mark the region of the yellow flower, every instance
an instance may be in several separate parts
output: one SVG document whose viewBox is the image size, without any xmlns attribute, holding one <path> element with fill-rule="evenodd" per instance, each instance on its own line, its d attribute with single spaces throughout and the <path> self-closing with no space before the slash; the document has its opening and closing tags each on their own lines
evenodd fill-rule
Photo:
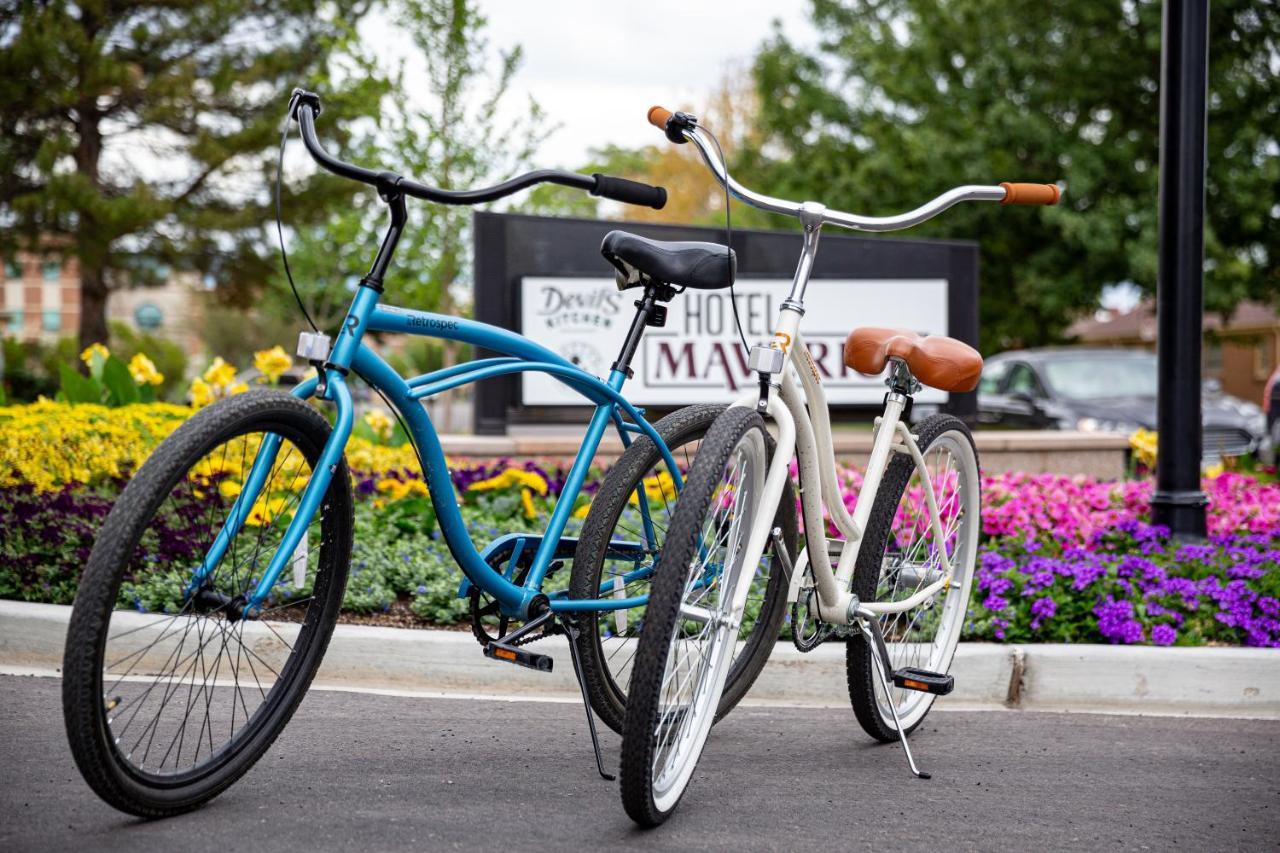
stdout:
<svg viewBox="0 0 1280 853">
<path fill-rule="evenodd" d="M 591 502 L 584 502 L 572 512 L 572 517 L 576 519 L 585 519 L 589 513 L 591 508 Z"/>
<path fill-rule="evenodd" d="M 643 485 L 647 499 L 651 502 L 670 502 L 676 498 L 677 492 L 674 481 L 668 471 L 662 471 L 657 475 L 644 478 Z M 633 491 L 629 496 L 629 503 L 638 506 L 639 502 L 637 493 Z"/>
<path fill-rule="evenodd" d="M 371 410 L 365 414 L 364 421 L 381 441 L 385 442 L 390 440 L 393 427 L 393 422 L 385 413 L 379 410 Z"/>
<path fill-rule="evenodd" d="M 33 404 L 0 408 L 0 486 L 28 485 L 40 492 L 55 490 L 71 483 L 92 484 L 129 475 L 137 469 L 160 441 L 192 414 L 190 408 L 165 404 L 136 404 L 113 408 L 88 404 L 71 405 L 43 400 Z"/>
<path fill-rule="evenodd" d="M 397 501 L 411 495 L 426 495 L 428 491 L 424 482 L 416 479 L 402 480 L 392 477 L 380 479 L 375 485 L 375 489 L 385 495 L 389 501 Z"/>
<path fill-rule="evenodd" d="M 388 500 L 395 501 L 401 499 L 408 493 L 408 487 L 406 482 L 393 478 L 385 478 L 378 481 L 375 485 L 376 490 L 388 496 Z"/>
<path fill-rule="evenodd" d="M 263 375 L 260 381 L 268 382 L 273 384 L 277 382 L 280 376 L 292 367 L 292 359 L 280 344 L 268 350 L 257 351 L 254 355 L 254 365 Z"/>
<path fill-rule="evenodd" d="M 644 485 L 647 495 L 651 501 L 665 500 L 669 501 L 675 499 L 677 493 L 674 481 L 669 472 L 664 470 L 655 476 L 644 478 Z"/>
<path fill-rule="evenodd" d="M 1205 477 L 1211 479 L 1215 479 L 1225 472 L 1225 466 L 1223 462 L 1220 461 L 1216 463 L 1205 467 L 1204 472 Z"/>
<path fill-rule="evenodd" d="M 530 520 L 536 519 L 537 515 L 537 511 L 533 501 L 530 489 L 526 488 L 521 488 L 521 500 L 526 518 Z"/>
<path fill-rule="evenodd" d="M 226 454 L 206 456 L 202 459 L 191 469 L 190 478 L 207 481 L 224 474 L 234 477 L 240 477 L 244 472 L 239 459 L 231 458 Z M 245 443 L 246 457 L 248 454 L 248 445 Z"/>
<path fill-rule="evenodd" d="M 1156 462 L 1158 447 L 1158 436 L 1156 432 L 1140 428 L 1129 437 L 1129 444 L 1137 460 L 1149 468 L 1154 467 Z"/>
<path fill-rule="evenodd" d="M 210 386 L 202 378 L 196 377 L 192 382 L 190 390 L 192 405 L 196 408 L 201 408 L 208 405 L 214 401 L 214 393 Z"/>
<path fill-rule="evenodd" d="M 236 371 L 234 366 L 224 361 L 221 357 L 217 357 L 204 373 L 203 378 L 209 385 L 219 388 L 223 388 L 230 385 L 234 382 Z"/>
<path fill-rule="evenodd" d="M 245 520 L 246 525 L 257 527 L 271 524 L 282 512 L 287 503 L 287 499 L 280 497 L 265 500 L 260 498 L 252 507 L 248 516 Z"/>
<path fill-rule="evenodd" d="M 545 478 L 534 472 L 517 469 L 510 469 L 519 483 L 526 488 L 531 490 L 541 496 L 547 496 L 549 488 Z"/>
<path fill-rule="evenodd" d="M 250 389 L 246 382 L 238 382 L 228 388 L 226 394 L 229 396 L 247 392 Z"/>
<path fill-rule="evenodd" d="M 484 480 L 473 483 L 468 487 L 468 491 L 488 491 L 518 486 L 535 492 L 539 495 L 544 496 L 548 494 L 549 488 L 545 479 L 537 473 L 515 468 L 508 468 L 499 474 Z"/>
<path fill-rule="evenodd" d="M 239 495 L 242 489 L 241 484 L 232 480 L 225 480 L 220 483 L 218 489 L 223 498 L 231 499 Z"/>
<path fill-rule="evenodd" d="M 109 351 L 105 346 L 100 343 L 93 343 L 80 353 L 80 358 L 87 366 L 91 363 L 95 354 L 104 360 L 110 355 Z"/>
<path fill-rule="evenodd" d="M 164 380 L 164 375 L 158 372 L 153 362 L 144 354 L 140 352 L 133 356 L 128 365 L 129 371 L 135 381 L 140 385 L 161 385 Z"/>
</svg>

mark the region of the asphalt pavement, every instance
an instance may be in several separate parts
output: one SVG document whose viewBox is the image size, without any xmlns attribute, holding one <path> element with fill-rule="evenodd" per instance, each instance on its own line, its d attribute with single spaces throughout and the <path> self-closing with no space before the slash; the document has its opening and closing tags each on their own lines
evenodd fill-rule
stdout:
<svg viewBox="0 0 1280 853">
<path fill-rule="evenodd" d="M 247 776 L 203 809 L 177 818 L 147 822 L 118 813 L 98 800 L 82 781 L 71 759 L 63 730 L 58 679 L 4 676 L 0 678 L 0 851 L 53 850 L 478 850 L 642 848 L 660 850 L 995 850 L 1124 849 L 1273 850 L 1280 846 L 1280 721 L 1056 714 L 1012 711 L 935 712 L 913 738 L 913 749 L 931 781 L 911 778 L 900 749 L 867 740 L 846 710 L 740 707 L 716 729 L 679 812 L 658 830 L 638 831 L 624 815 L 616 786 L 596 776 L 580 704 L 422 698 L 313 690 L 276 744 Z M 615 764 L 619 738 L 605 735 L 609 761 Z"/>
</svg>

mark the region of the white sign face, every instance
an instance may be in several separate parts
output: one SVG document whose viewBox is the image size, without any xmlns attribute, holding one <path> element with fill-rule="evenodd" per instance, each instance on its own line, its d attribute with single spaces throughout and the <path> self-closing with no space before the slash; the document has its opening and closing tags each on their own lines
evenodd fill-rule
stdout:
<svg viewBox="0 0 1280 853">
<path fill-rule="evenodd" d="M 706 402 L 730 402 L 756 386 L 734 326 L 733 308 L 728 290 L 702 291 L 689 289 L 669 302 L 665 327 L 648 327 L 632 365 L 635 375 L 624 387 L 624 396 L 637 405 L 664 406 Z M 812 279 L 807 287 L 801 332 L 818 366 L 829 404 L 878 404 L 886 391 L 882 378 L 864 376 L 843 365 L 843 344 L 855 326 L 901 327 L 925 334 L 947 334 L 947 283 L 945 279 Z M 619 292 L 612 278 L 525 277 L 521 281 L 521 333 L 603 378 L 618 355 L 633 316 L 640 288 Z M 749 344 L 771 340 L 779 306 L 790 290 L 790 279 L 743 279 L 735 284 L 738 314 Z M 524 405 L 585 405 L 581 396 L 548 374 L 529 372 L 521 375 Z M 947 393 L 927 388 L 915 397 L 921 403 L 945 403 Z"/>
</svg>

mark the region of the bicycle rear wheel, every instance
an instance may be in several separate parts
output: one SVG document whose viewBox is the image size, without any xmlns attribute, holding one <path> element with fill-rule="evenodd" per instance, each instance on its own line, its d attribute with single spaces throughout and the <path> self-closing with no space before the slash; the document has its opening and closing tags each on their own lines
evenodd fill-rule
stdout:
<svg viewBox="0 0 1280 853">
<path fill-rule="evenodd" d="M 636 440 L 610 469 L 592 503 L 574 556 L 570 595 L 574 598 L 629 598 L 649 595 L 654 571 L 673 520 L 677 499 L 674 478 L 656 445 L 645 436 Z M 592 707 L 604 723 L 621 734 L 624 726 L 626 692 L 641 632 L 645 628 L 647 609 L 644 605 L 611 611 L 585 611 L 576 617 L 581 628 L 576 640 Z M 787 579 L 772 555 L 775 545 L 771 543 L 753 578 L 738 636 L 738 644 L 717 712 L 717 720 L 729 712 L 746 693 L 767 661 L 785 614 Z M 696 447 L 726 407 L 721 405 L 694 405 L 676 411 L 653 424 L 677 462 L 688 473 Z M 788 479 L 778 505 L 775 522 L 792 561 L 796 550 L 797 524 L 795 492 Z"/>
<path fill-rule="evenodd" d="M 122 492 L 99 534 L 82 578 L 69 626 L 63 669 L 63 710 L 71 751 L 86 781 L 109 804 L 131 814 L 152 818 L 182 812 L 211 799 L 244 774 L 272 743 L 296 709 L 322 658 L 341 605 L 352 543 L 351 482 L 345 463 L 340 463 L 320 507 L 260 615 L 242 619 L 239 608 L 275 552 L 331 430 L 325 419 L 305 402 L 279 391 L 256 391 L 223 400 L 197 413 L 163 442 Z M 219 560 L 193 595 L 187 589 L 250 480 L 259 452 L 264 480 L 247 514 Z"/>
<path fill-rule="evenodd" d="M 855 568 L 853 590 L 863 602 L 903 602 L 944 575 L 940 554 L 946 553 L 953 569 L 951 585 L 913 608 L 879 617 L 893 670 L 912 667 L 943 674 L 949 670 L 964 622 L 973 576 L 979 530 L 980 478 L 975 446 L 966 425 L 950 415 L 933 415 L 914 428 L 939 514 L 942 536 L 939 540 L 932 529 L 922 473 L 912 458 L 898 454 L 888 466 L 875 499 Z M 893 703 L 904 731 L 909 733 L 922 722 L 937 697 L 932 694 L 893 687 L 886 693 L 875 668 L 872 645 L 864 636 L 854 635 L 846 645 L 847 681 L 854 713 L 864 731 L 885 743 L 899 739 L 889 703 Z"/>
<path fill-rule="evenodd" d="M 739 585 L 752 576 L 755 567 L 744 566 L 746 544 L 761 518 L 763 488 L 769 462 L 767 431 L 760 415 L 749 409 L 731 408 L 715 421 L 700 449 L 681 495 L 652 586 L 645 631 L 641 634 L 632 676 L 623 739 L 620 780 L 623 803 L 628 815 L 641 826 L 658 826 L 675 810 L 691 778 L 712 725 L 730 667 L 739 613 L 733 606 Z"/>
</svg>

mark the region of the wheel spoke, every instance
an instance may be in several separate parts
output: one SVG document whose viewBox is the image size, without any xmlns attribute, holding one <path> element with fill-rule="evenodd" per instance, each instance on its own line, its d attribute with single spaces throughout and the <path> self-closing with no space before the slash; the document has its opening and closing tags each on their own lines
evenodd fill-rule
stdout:
<svg viewBox="0 0 1280 853">
<path fill-rule="evenodd" d="M 200 773 L 224 760 L 267 715 L 262 713 L 295 687 L 290 662 L 310 646 L 314 632 L 311 608 L 321 606 L 327 565 L 343 571 L 334 558 L 334 524 L 341 524 L 341 512 L 330 522 L 332 500 L 327 498 L 306 531 L 314 544 L 304 575 L 312 589 L 294 600 L 270 600 L 254 620 L 234 619 L 230 607 L 237 596 L 249 593 L 266 557 L 275 553 L 311 475 L 311 460 L 298 444 L 275 428 L 233 435 L 197 457 L 153 505 L 158 506 L 127 564 L 120 568 L 126 584 L 108 621 L 101 661 L 105 722 L 117 758 L 148 778 Z M 243 484 L 269 433 L 281 435 L 281 443 L 250 510 L 256 514 L 229 538 L 223 555 L 204 580 L 203 595 L 184 596 L 174 603 L 174 591 L 183 589 L 227 525 L 233 501 L 224 498 L 242 493 Z M 177 610 L 161 617 L 131 612 L 133 601 L 138 608 Z M 274 620 L 286 611 L 294 615 L 283 620 L 299 622 L 296 633 Z"/>
</svg>

